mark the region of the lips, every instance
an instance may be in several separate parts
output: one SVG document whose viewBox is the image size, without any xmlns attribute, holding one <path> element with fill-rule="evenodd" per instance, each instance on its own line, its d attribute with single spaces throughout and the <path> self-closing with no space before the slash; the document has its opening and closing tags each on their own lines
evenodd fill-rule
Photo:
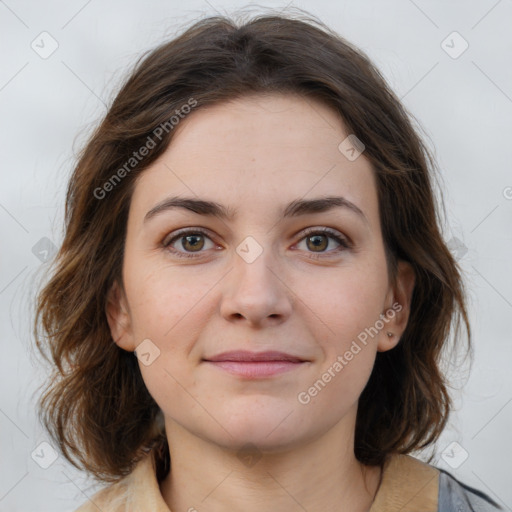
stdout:
<svg viewBox="0 0 512 512">
<path fill-rule="evenodd" d="M 286 361 L 296 363 L 304 362 L 306 360 L 283 352 L 273 351 L 260 352 L 240 351 L 231 351 L 229 352 L 225 352 L 205 359 L 206 361 L 215 362 L 229 361 L 234 362 L 261 362 L 282 361 Z"/>
<path fill-rule="evenodd" d="M 274 351 L 259 352 L 259 353 L 247 351 L 232 351 L 222 353 L 204 360 L 205 363 L 239 378 L 246 379 L 262 379 L 269 378 L 301 368 L 308 361 L 301 358 L 287 353 Z"/>
</svg>

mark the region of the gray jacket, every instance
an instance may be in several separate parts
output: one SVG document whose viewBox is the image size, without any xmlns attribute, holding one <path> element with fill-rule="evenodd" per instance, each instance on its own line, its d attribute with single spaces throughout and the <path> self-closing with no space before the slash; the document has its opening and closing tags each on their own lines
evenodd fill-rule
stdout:
<svg viewBox="0 0 512 512">
<path fill-rule="evenodd" d="M 441 472 L 439 476 L 438 512 L 490 512 L 503 511 L 507 510 L 499 505 L 486 494 L 461 482 L 448 472 L 440 468 L 436 468 Z"/>
</svg>

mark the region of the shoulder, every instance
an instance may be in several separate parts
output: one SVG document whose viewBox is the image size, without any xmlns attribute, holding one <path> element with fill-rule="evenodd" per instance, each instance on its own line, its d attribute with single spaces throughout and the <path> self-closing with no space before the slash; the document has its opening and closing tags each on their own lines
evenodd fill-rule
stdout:
<svg viewBox="0 0 512 512">
<path fill-rule="evenodd" d="M 124 510 L 129 494 L 129 477 L 126 477 L 121 480 L 97 491 L 93 496 L 89 497 L 85 503 L 75 510 L 75 512 L 98 512 L 99 509 L 103 512 L 116 512 Z"/>
<path fill-rule="evenodd" d="M 402 512 L 406 510 L 410 512 L 490 512 L 505 511 L 497 503 L 484 493 L 461 482 L 445 470 L 429 464 L 409 455 L 395 453 L 388 457 L 384 465 L 381 482 L 370 512 Z"/>
<path fill-rule="evenodd" d="M 127 505 L 133 505 L 134 498 L 141 492 L 141 488 L 147 488 L 152 479 L 157 479 L 153 474 L 152 458 L 148 456 L 139 461 L 134 468 L 132 472 L 114 483 L 108 484 L 93 495 L 89 497 L 85 503 L 73 512 L 123 512 L 131 508 Z"/>
<path fill-rule="evenodd" d="M 499 511 L 504 509 L 486 494 L 479 490 L 469 486 L 458 480 L 447 471 L 437 468 L 440 472 L 439 477 L 439 511 L 450 510 L 455 510 L 463 512 L 492 512 Z"/>
<path fill-rule="evenodd" d="M 397 512 L 401 511 L 414 512 L 438 512 L 438 484 L 439 470 L 411 456 L 407 455 L 394 453 L 385 460 L 380 485 L 371 508 L 369 512 Z"/>
<path fill-rule="evenodd" d="M 139 460 L 132 472 L 120 480 L 100 490 L 90 498 L 79 508 L 73 512 L 139 512 L 143 510 L 150 510 L 154 512 L 169 512 L 160 492 L 159 485 L 156 475 L 156 470 L 153 451 Z"/>
</svg>

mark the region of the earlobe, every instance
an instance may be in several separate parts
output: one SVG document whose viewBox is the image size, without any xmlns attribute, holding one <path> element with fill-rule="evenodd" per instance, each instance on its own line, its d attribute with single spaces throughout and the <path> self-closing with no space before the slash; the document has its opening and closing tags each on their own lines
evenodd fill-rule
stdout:
<svg viewBox="0 0 512 512">
<path fill-rule="evenodd" d="M 381 352 L 389 350 L 395 347 L 399 342 L 409 320 L 411 304 L 416 278 L 414 270 L 410 263 L 402 260 L 398 262 L 398 266 L 396 284 L 390 291 L 388 295 L 387 309 L 384 313 L 388 320 L 387 324 L 380 334 L 378 344 L 377 350 Z"/>
<path fill-rule="evenodd" d="M 133 351 L 135 348 L 132 341 L 131 324 L 130 317 L 125 296 L 116 280 L 108 292 L 106 302 L 105 311 L 111 334 L 113 341 L 121 348 L 128 351 Z"/>
</svg>

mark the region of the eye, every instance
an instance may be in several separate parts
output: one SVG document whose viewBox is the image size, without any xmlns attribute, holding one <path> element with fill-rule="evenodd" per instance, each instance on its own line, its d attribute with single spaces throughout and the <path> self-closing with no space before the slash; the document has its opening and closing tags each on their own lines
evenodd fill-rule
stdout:
<svg viewBox="0 0 512 512">
<path fill-rule="evenodd" d="M 163 247 L 178 257 L 194 258 L 206 249 L 213 249 L 215 245 L 206 231 L 200 228 L 193 229 L 185 229 L 177 233 L 171 238 L 163 242 Z M 309 228 L 301 240 L 305 241 L 307 249 L 312 249 L 313 254 L 310 257 L 314 258 L 330 256 L 334 253 L 337 254 L 342 251 L 351 248 L 351 244 L 341 235 L 337 232 L 329 228 Z M 329 244 L 329 239 L 334 240 L 339 246 L 327 252 Z M 205 239 L 211 242 L 210 248 L 205 242 Z"/>
<path fill-rule="evenodd" d="M 169 250 L 178 257 L 196 257 L 194 253 L 200 253 L 205 246 L 205 238 L 209 240 L 214 245 L 207 233 L 207 232 L 198 228 L 192 230 L 190 229 L 179 232 L 172 238 L 163 242 L 163 247 Z M 175 241 L 177 240 L 179 249 L 174 248 Z M 207 249 L 213 247 L 206 247 Z"/>
<path fill-rule="evenodd" d="M 333 253 L 338 253 L 351 247 L 351 246 L 347 239 L 345 238 L 337 232 L 329 228 L 310 228 L 305 232 L 305 236 L 300 240 L 305 242 L 307 249 L 313 249 L 314 254 L 310 257 L 316 258 L 324 256 L 329 256 Z M 326 250 L 329 245 L 329 239 L 335 240 L 338 245 L 339 246 L 329 251 Z"/>
</svg>

